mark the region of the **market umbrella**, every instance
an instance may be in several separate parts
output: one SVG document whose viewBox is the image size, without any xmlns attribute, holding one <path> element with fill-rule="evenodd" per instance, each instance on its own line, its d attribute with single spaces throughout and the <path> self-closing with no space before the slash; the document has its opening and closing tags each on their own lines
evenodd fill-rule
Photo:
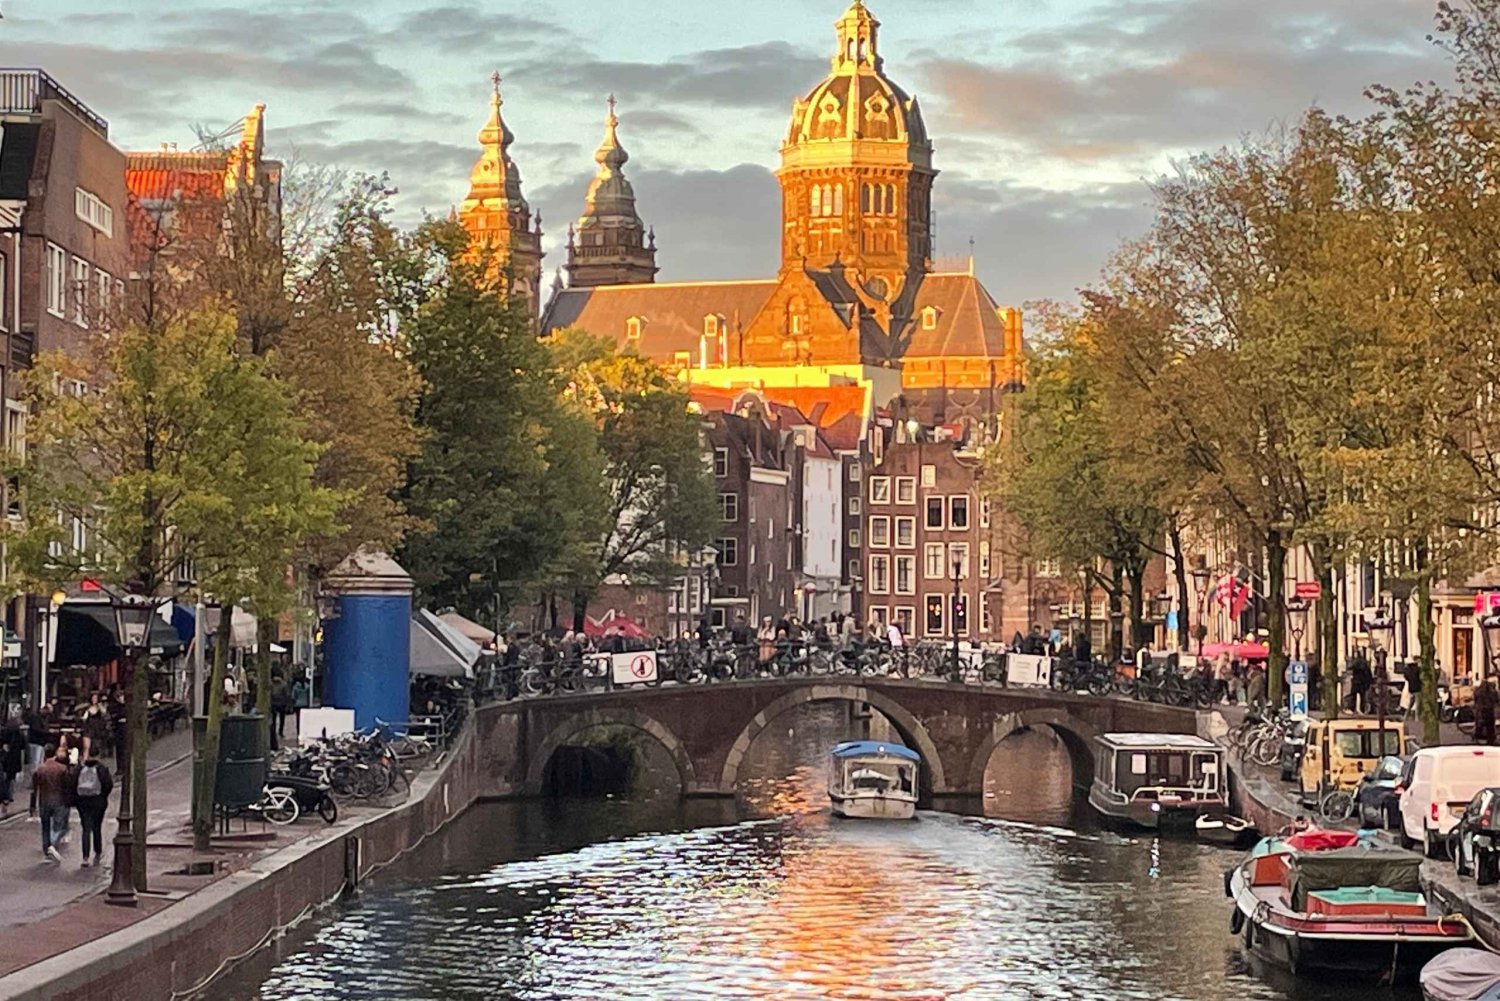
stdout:
<svg viewBox="0 0 1500 1001">
<path fill-rule="evenodd" d="M 1266 645 L 1258 642 L 1245 641 L 1247 642 L 1219 643 L 1206 644 L 1202 649 L 1202 656 L 1206 658 L 1214 658 L 1225 652 L 1229 653 L 1231 657 L 1243 660 L 1267 660 L 1269 656 L 1269 650 Z"/>
</svg>

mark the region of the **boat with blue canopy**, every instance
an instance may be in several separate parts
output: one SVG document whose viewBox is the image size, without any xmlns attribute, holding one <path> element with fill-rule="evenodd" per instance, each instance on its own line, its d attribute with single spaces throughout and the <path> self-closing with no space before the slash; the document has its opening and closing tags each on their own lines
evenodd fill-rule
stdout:
<svg viewBox="0 0 1500 1001">
<path fill-rule="evenodd" d="M 910 819 L 914 816 L 917 802 L 919 754 L 899 744 L 874 741 L 847 741 L 833 747 L 828 786 L 833 815 L 847 818 Z"/>
</svg>

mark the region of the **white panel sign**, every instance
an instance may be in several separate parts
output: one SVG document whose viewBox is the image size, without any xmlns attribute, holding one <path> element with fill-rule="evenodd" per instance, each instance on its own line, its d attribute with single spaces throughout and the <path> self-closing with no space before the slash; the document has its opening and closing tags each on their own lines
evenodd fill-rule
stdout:
<svg viewBox="0 0 1500 1001">
<path fill-rule="evenodd" d="M 1006 682 L 1009 686 L 1032 687 L 1051 687 L 1051 659 L 1045 656 L 1010 653 L 1006 655 L 1007 671 Z"/>
<path fill-rule="evenodd" d="M 612 681 L 615 686 L 624 686 L 656 682 L 657 674 L 657 655 L 655 650 L 611 654 L 611 665 Z"/>
<path fill-rule="evenodd" d="M 298 712 L 298 733 L 300 741 L 306 742 L 323 737 L 332 737 L 355 732 L 355 711 L 351 709 L 343 709 L 330 707 L 304 708 Z"/>
</svg>

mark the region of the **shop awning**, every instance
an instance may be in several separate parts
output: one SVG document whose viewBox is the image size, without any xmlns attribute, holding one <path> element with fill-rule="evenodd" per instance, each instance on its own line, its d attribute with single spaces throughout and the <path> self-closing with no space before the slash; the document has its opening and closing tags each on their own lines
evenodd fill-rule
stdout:
<svg viewBox="0 0 1500 1001">
<path fill-rule="evenodd" d="M 413 615 L 410 642 L 410 674 L 437 677 L 471 678 L 473 667 L 483 652 L 478 645 L 438 617 L 425 610 L 420 610 Z"/>
<path fill-rule="evenodd" d="M 496 635 L 494 631 L 461 615 L 456 612 L 450 611 L 437 616 L 442 622 L 475 643 L 482 645 L 492 643 Z"/>
<path fill-rule="evenodd" d="M 115 612 L 108 601 L 83 601 L 71 598 L 57 608 L 57 636 L 51 664 L 62 666 L 77 665 L 102 665 L 116 660 L 119 655 L 119 642 Z M 184 647 L 176 631 L 169 622 L 156 615 L 151 621 L 149 636 L 149 651 L 152 656 L 171 657 L 178 655 Z"/>
</svg>

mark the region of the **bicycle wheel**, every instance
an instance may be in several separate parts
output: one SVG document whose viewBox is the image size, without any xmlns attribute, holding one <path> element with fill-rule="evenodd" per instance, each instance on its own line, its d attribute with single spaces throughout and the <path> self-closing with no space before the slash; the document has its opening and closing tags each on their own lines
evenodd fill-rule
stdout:
<svg viewBox="0 0 1500 1001">
<path fill-rule="evenodd" d="M 1319 805 L 1320 814 L 1325 821 L 1336 822 L 1345 820 L 1352 814 L 1354 801 L 1352 794 L 1346 790 L 1336 789 L 1324 796 Z"/>
<path fill-rule="evenodd" d="M 358 784 L 359 773 L 355 765 L 351 762 L 341 762 L 333 767 L 329 773 L 328 780 L 334 793 L 345 796 L 354 795 Z"/>
<path fill-rule="evenodd" d="M 279 787 L 272 787 L 265 790 L 261 805 L 261 811 L 266 820 L 278 825 L 287 825 L 297 821 L 300 811 L 295 796 L 290 789 Z"/>
<path fill-rule="evenodd" d="M 325 792 L 320 799 L 317 807 L 317 811 L 320 816 L 326 823 L 331 824 L 336 822 L 338 813 L 336 802 L 330 794 Z"/>
<path fill-rule="evenodd" d="M 1269 767 L 1278 763 L 1280 759 L 1282 736 L 1278 733 L 1270 733 L 1262 736 L 1254 747 L 1251 756 L 1255 763 L 1264 767 Z"/>
</svg>

